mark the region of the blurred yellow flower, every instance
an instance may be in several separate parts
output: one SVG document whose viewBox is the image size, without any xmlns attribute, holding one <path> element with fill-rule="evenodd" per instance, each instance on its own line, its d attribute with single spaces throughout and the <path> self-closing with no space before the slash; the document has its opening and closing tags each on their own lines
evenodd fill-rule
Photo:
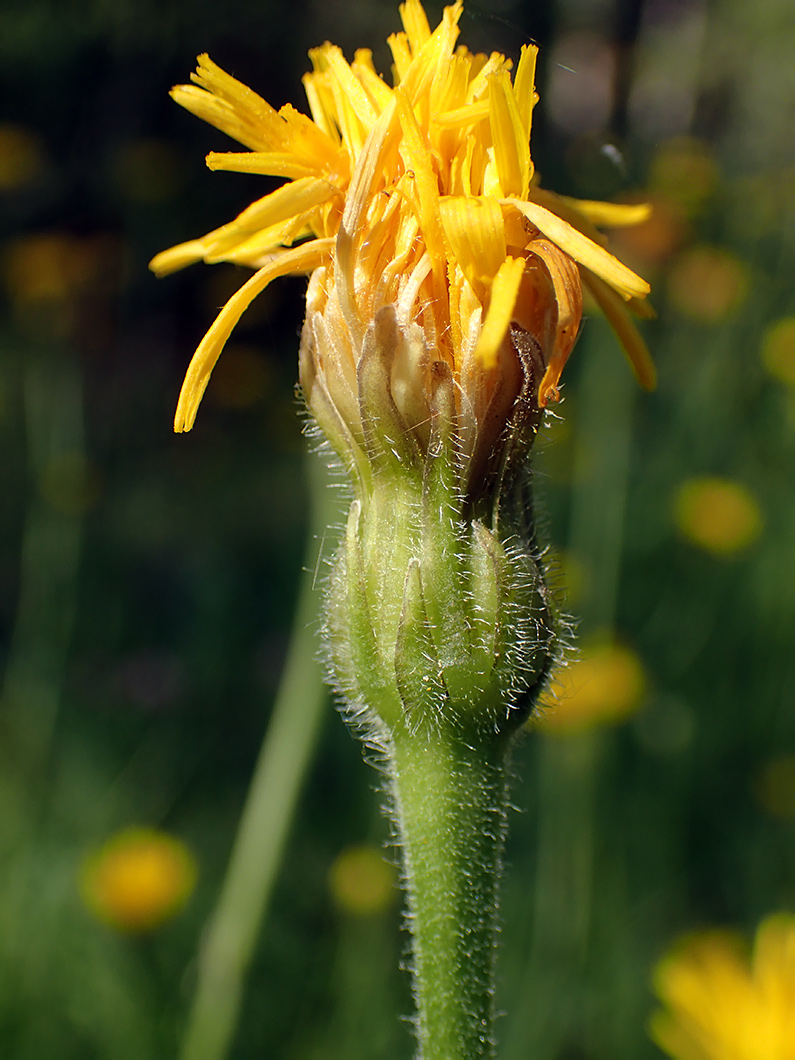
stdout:
<svg viewBox="0 0 795 1060">
<path fill-rule="evenodd" d="M 657 269 L 673 257 L 689 237 L 689 228 L 683 208 L 676 202 L 652 194 L 647 197 L 652 206 L 652 212 L 648 219 L 634 227 L 623 229 L 616 235 L 615 246 L 627 259 L 646 269 Z"/>
<path fill-rule="evenodd" d="M 710 146 L 705 142 L 692 137 L 677 137 L 664 142 L 656 152 L 650 166 L 649 187 L 653 195 L 658 195 L 679 206 L 688 217 L 698 214 L 717 188 L 720 178 L 720 172 Z"/>
<path fill-rule="evenodd" d="M 35 132 L 22 126 L 3 122 L 0 126 L 0 192 L 11 192 L 23 187 L 37 178 L 46 166 L 45 153 L 39 138 Z"/>
<path fill-rule="evenodd" d="M 763 522 L 758 503 L 744 486 L 731 480 L 715 477 L 701 477 L 688 480 L 680 486 L 674 501 L 674 518 L 679 531 L 688 541 L 709 552 L 727 556 L 743 550 L 756 539 L 761 531 Z"/>
<path fill-rule="evenodd" d="M 397 882 L 395 870 L 385 859 L 381 851 L 370 845 L 348 847 L 340 853 L 333 863 L 329 875 L 329 886 L 336 905 L 344 912 L 362 916 L 374 915 L 385 911 L 394 904 L 397 894 Z"/>
<path fill-rule="evenodd" d="M 672 266 L 668 277 L 668 287 L 671 303 L 680 313 L 706 324 L 722 323 L 745 299 L 748 287 L 747 269 L 741 260 L 729 251 L 718 247 L 696 246 L 684 252 Z"/>
<path fill-rule="evenodd" d="M 25 234 L 10 241 L 2 248 L 2 278 L 19 328 L 27 334 L 43 339 L 62 339 L 82 326 L 83 319 L 90 316 L 92 323 L 84 326 L 90 331 L 95 328 L 95 300 L 108 297 L 118 264 L 118 245 L 112 237 L 101 235 L 77 237 L 65 232 L 51 231 Z"/>
<path fill-rule="evenodd" d="M 22 236 L 9 244 L 5 253 L 5 282 L 13 303 L 30 306 L 37 310 L 44 304 L 61 302 L 74 297 L 91 280 L 94 264 L 84 242 L 62 232 L 48 232 Z"/>
<path fill-rule="evenodd" d="M 755 777 L 753 788 L 756 799 L 763 809 L 775 817 L 791 820 L 795 819 L 795 753 L 783 753 L 774 756 L 765 763 Z"/>
<path fill-rule="evenodd" d="M 286 183 L 219 229 L 157 255 L 150 265 L 160 276 L 197 261 L 238 263 L 258 270 L 224 306 L 193 357 L 179 400 L 174 429 L 190 430 L 211 372 L 230 333 L 249 303 L 277 276 L 311 273 L 301 381 L 309 404 L 336 445 L 343 429 L 355 437 L 362 428 L 352 401 L 365 333 L 384 306 L 394 310 L 400 337 L 393 377 L 394 400 L 422 444 L 429 380 L 426 349 L 453 371 L 462 416 L 468 417 L 473 438 L 516 394 L 516 351 L 505 348 L 514 327 L 529 333 L 543 354 L 533 385 L 540 407 L 557 398 L 557 382 L 579 331 L 582 282 L 588 287 L 615 329 L 642 384 L 654 386 L 654 368 L 628 309 L 647 317 L 647 284 L 608 252 L 596 225 L 627 226 L 647 218 L 649 207 L 572 200 L 539 188 L 529 148 L 535 93 L 536 46 L 524 45 L 512 80 L 512 63 L 501 54 L 476 55 L 456 44 L 462 2 L 445 8 L 441 22 L 432 32 L 420 0 L 408 0 L 399 8 L 404 30 L 389 37 L 395 84 L 391 88 L 376 72 L 369 49 L 358 49 L 351 64 L 329 42 L 309 52 L 314 70 L 303 77 L 311 118 L 287 104 L 278 111 L 202 55 L 192 84 L 173 88 L 174 100 L 243 144 L 248 151 L 208 154 L 208 167 L 287 178 Z"/>
<path fill-rule="evenodd" d="M 761 353 L 764 366 L 771 375 L 790 386 L 795 386 L 795 317 L 790 316 L 779 319 L 768 326 L 763 335 Z"/>
<path fill-rule="evenodd" d="M 195 859 L 187 847 L 175 837 L 150 828 L 132 827 L 115 834 L 100 848 L 88 856 L 83 864 L 80 879 L 80 889 L 85 904 L 102 921 L 119 930 L 132 933 L 149 931 L 161 925 L 182 909 L 193 891 L 197 875 Z"/>
<path fill-rule="evenodd" d="M 636 653 L 626 646 L 607 644 L 584 650 L 582 656 L 555 675 L 551 689 L 542 695 L 539 705 L 542 713 L 535 724 L 542 732 L 557 736 L 574 735 L 603 724 L 613 724 L 623 721 L 640 707 L 646 687 L 646 680 L 643 666 Z"/>
<path fill-rule="evenodd" d="M 676 1060 L 793 1060 L 795 1056 L 795 916 L 783 912 L 764 919 L 758 929 L 750 963 L 736 937 L 727 932 L 705 932 L 684 940 L 656 966 L 654 978 L 655 991 L 666 1007 L 652 1015 L 650 1034 L 663 1051 Z"/>
</svg>

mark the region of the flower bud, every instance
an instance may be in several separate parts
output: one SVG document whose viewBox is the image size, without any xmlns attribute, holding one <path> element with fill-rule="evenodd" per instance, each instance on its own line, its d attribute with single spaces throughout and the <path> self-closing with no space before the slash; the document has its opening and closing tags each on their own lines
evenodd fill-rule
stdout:
<svg viewBox="0 0 795 1060">
<path fill-rule="evenodd" d="M 344 539 L 334 564 L 328 600 L 328 644 L 335 682 L 357 719 L 376 732 L 404 724 L 413 729 L 427 725 L 484 726 L 495 731 L 509 731 L 520 725 L 551 662 L 555 627 L 534 544 L 516 515 L 522 506 L 524 458 L 538 425 L 537 384 L 540 370 L 538 349 L 522 334 L 505 342 L 506 356 L 512 351 L 511 403 L 502 419 L 499 437 L 481 462 L 492 467 L 475 498 L 468 490 L 471 469 L 463 455 L 456 382 L 446 361 L 432 359 L 425 348 L 417 358 L 417 397 L 427 409 L 422 434 L 412 431 L 400 412 L 393 387 L 395 361 L 408 341 L 397 326 L 393 307 L 383 307 L 366 333 L 359 363 L 357 417 L 346 438 L 357 436 L 369 470 L 350 509 Z M 334 422 L 345 421 L 338 408 Z M 480 507 L 486 523 L 474 513 Z"/>
</svg>

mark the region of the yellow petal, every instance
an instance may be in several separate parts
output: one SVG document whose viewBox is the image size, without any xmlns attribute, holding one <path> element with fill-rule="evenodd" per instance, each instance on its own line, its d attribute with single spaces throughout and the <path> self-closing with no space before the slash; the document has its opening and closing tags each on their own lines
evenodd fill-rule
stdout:
<svg viewBox="0 0 795 1060">
<path fill-rule="evenodd" d="M 329 69 L 339 85 L 347 101 L 352 108 L 362 128 L 368 133 L 376 119 L 377 115 L 361 83 L 356 77 L 344 57 L 340 48 L 326 44 L 326 57 Z"/>
<path fill-rule="evenodd" d="M 443 228 L 454 255 L 471 286 L 476 289 L 479 284 L 490 284 L 507 255 L 502 212 L 497 200 L 486 197 L 462 196 L 448 196 L 440 199 L 440 212 Z"/>
<path fill-rule="evenodd" d="M 624 227 L 637 225 L 647 220 L 652 215 L 653 207 L 649 203 L 627 204 L 611 203 L 598 201 L 584 200 L 561 196 L 561 201 L 585 216 L 590 221 L 596 225 L 608 227 Z"/>
<path fill-rule="evenodd" d="M 241 287 L 228 301 L 202 340 L 191 361 L 180 393 L 174 424 L 175 432 L 191 430 L 197 411 L 211 374 L 223 347 L 242 314 L 254 298 L 274 279 L 283 275 L 305 273 L 317 267 L 330 255 L 333 245 L 331 238 L 314 241 L 284 252 L 264 266 Z"/>
<path fill-rule="evenodd" d="M 650 292 L 650 285 L 607 251 L 555 214 L 536 203 L 526 202 L 513 198 L 507 198 L 501 201 L 523 214 L 528 220 L 576 261 L 585 266 L 615 289 L 626 299 L 633 297 L 643 297 Z"/>
<path fill-rule="evenodd" d="M 292 152 L 248 151 L 250 152 L 210 152 L 206 157 L 206 164 L 211 171 L 219 170 L 238 172 L 246 172 L 263 175 L 276 176 L 292 179 L 317 175 L 319 168 L 298 160 Z"/>
<path fill-rule="evenodd" d="M 354 165 L 366 137 L 376 118 L 375 110 L 363 87 L 350 68 L 339 47 L 328 43 L 309 52 L 316 69 L 316 85 L 322 105 L 340 129 L 343 145 Z"/>
<path fill-rule="evenodd" d="M 178 104 L 199 118 L 246 146 L 254 150 L 266 150 L 274 146 L 263 133 L 262 129 L 252 125 L 229 103 L 194 85 L 178 85 L 171 88 L 170 95 Z"/>
<path fill-rule="evenodd" d="M 437 71 L 437 77 L 432 88 L 432 96 L 429 116 L 431 121 L 435 121 L 438 115 L 463 107 L 466 103 L 466 94 L 472 67 L 472 57 L 460 51 L 451 56 L 449 60 L 441 64 Z"/>
<path fill-rule="evenodd" d="M 213 248 L 208 248 L 204 257 L 205 264 L 215 264 L 226 261 L 235 264 L 259 267 L 265 257 L 277 251 L 282 247 L 289 246 L 309 234 L 320 235 L 310 228 L 315 211 L 309 211 L 257 231 L 252 235 L 232 247 L 217 251 Z"/>
<path fill-rule="evenodd" d="M 240 245 L 251 236 L 259 231 L 303 214 L 326 201 L 335 194 L 340 194 L 336 188 L 326 180 L 314 178 L 301 178 L 285 185 L 249 206 L 236 219 L 216 231 L 215 238 L 207 248 L 207 256 L 215 261 L 224 260 L 227 253 Z"/>
<path fill-rule="evenodd" d="M 399 6 L 399 12 L 412 53 L 416 55 L 430 37 L 431 33 L 426 14 L 419 0 L 408 0 Z"/>
<path fill-rule="evenodd" d="M 314 161 L 325 158 L 336 159 L 338 155 L 336 138 L 329 135 L 321 129 L 305 114 L 298 110 L 292 104 L 288 103 L 279 108 L 278 115 L 283 131 L 285 128 L 284 139 L 285 146 L 298 157 L 308 161 Z"/>
<path fill-rule="evenodd" d="M 177 101 L 249 147 L 256 149 L 278 148 L 284 141 L 285 128 L 276 111 L 262 97 L 227 73 L 211 60 L 207 54 L 198 56 L 198 69 L 190 78 L 199 89 L 189 86 L 177 86 L 171 93 Z M 207 106 L 212 99 L 220 106 L 215 117 L 223 112 L 226 116 L 221 123 L 193 108 Z M 200 99 L 205 93 L 209 99 Z"/>
<path fill-rule="evenodd" d="M 393 73 L 395 85 L 401 84 L 405 78 L 411 65 L 412 57 L 406 32 L 393 33 L 386 39 L 393 58 Z"/>
<path fill-rule="evenodd" d="M 557 400 L 557 384 L 575 343 L 582 314 L 582 295 L 580 279 L 576 264 L 552 242 L 542 239 L 533 239 L 528 247 L 544 264 L 553 286 L 557 316 L 551 351 L 545 351 L 547 368 L 539 386 L 538 399 L 540 407 L 546 407 L 550 399 Z"/>
<path fill-rule="evenodd" d="M 535 78 L 536 60 L 538 49 L 536 45 L 523 45 L 514 80 L 514 92 L 518 112 L 524 130 L 525 140 L 529 142 L 532 124 L 532 112 L 538 97 L 535 91 Z"/>
<path fill-rule="evenodd" d="M 503 195 L 522 198 L 526 195 L 529 184 L 530 156 L 528 138 L 517 106 L 508 71 L 504 69 L 490 77 L 489 90 L 489 119 L 499 180 Z"/>
<path fill-rule="evenodd" d="M 413 204 L 417 212 L 439 292 L 445 284 L 446 260 L 439 210 L 439 193 L 437 179 L 432 166 L 431 154 L 402 85 L 396 91 L 397 111 L 403 134 L 401 153 L 405 152 L 407 165 L 413 175 L 413 184 L 415 191 Z"/>
<path fill-rule="evenodd" d="M 627 300 L 626 305 L 629 310 L 640 319 L 649 320 L 657 319 L 657 313 L 653 306 L 645 299 L 634 297 Z"/>
<path fill-rule="evenodd" d="M 335 108 L 332 95 L 328 89 L 327 79 L 316 72 L 303 74 L 302 81 L 312 117 L 313 122 L 321 130 L 336 144 L 340 144 L 340 134 L 334 119 Z M 309 53 L 310 58 L 314 59 L 313 53 L 318 49 L 312 49 Z"/>
<path fill-rule="evenodd" d="M 356 240 L 362 231 L 364 215 L 378 182 L 383 180 L 384 159 L 390 147 L 396 108 L 396 91 L 389 107 L 382 113 L 369 135 L 358 158 L 345 199 L 344 210 L 336 240 L 334 269 L 340 305 L 354 343 L 359 343 L 363 335 L 363 326 L 356 309 L 354 295 L 356 260 Z"/>
<path fill-rule="evenodd" d="M 452 63 L 455 43 L 459 34 L 458 24 L 462 11 L 462 0 L 456 0 L 455 4 L 444 8 L 442 20 L 422 46 L 418 52 L 414 53 L 410 67 L 401 78 L 401 86 L 414 106 L 422 103 L 426 108 L 425 119 L 430 120 L 431 114 L 427 111 L 433 83 L 441 76 L 445 76 L 447 64 Z"/>
<path fill-rule="evenodd" d="M 503 69 L 511 70 L 512 62 L 499 53 L 493 52 L 471 79 L 467 92 L 467 102 L 474 102 L 486 97 L 489 87 L 489 80 L 491 76 Z"/>
<path fill-rule="evenodd" d="M 647 346 L 630 315 L 626 304 L 615 293 L 611 287 L 585 267 L 580 267 L 583 281 L 591 292 L 607 318 L 628 357 L 634 373 L 641 386 L 648 390 L 653 390 L 656 386 L 656 370 Z"/>
<path fill-rule="evenodd" d="M 374 63 L 372 53 L 372 49 L 364 47 L 356 48 L 354 55 L 354 61 L 351 66 L 358 71 L 362 69 L 366 69 L 378 76 Z"/>
<path fill-rule="evenodd" d="M 354 61 L 351 65 L 351 69 L 367 93 L 377 112 L 381 113 L 389 104 L 392 96 L 393 89 L 388 86 L 374 68 L 372 57 L 372 52 L 368 49 L 358 49 L 355 54 Z"/>
<path fill-rule="evenodd" d="M 461 128 L 468 125 L 472 125 L 489 118 L 490 110 L 488 100 L 482 100 L 476 103 L 468 104 L 436 115 L 432 118 L 437 125 L 447 128 Z"/>
<path fill-rule="evenodd" d="M 530 186 L 526 197 L 528 201 L 536 203 L 565 220 L 571 226 L 581 232 L 598 245 L 603 246 L 607 245 L 607 238 L 585 214 L 572 205 L 576 200 L 567 199 L 555 193 L 536 186 Z"/>
<path fill-rule="evenodd" d="M 237 107 L 256 114 L 259 120 L 270 122 L 275 121 L 275 110 L 266 101 L 246 85 L 236 79 L 211 60 L 207 53 L 202 53 L 197 58 L 197 71 L 190 76 L 192 81 L 213 94 L 232 103 Z"/>
<path fill-rule="evenodd" d="M 203 259 L 206 248 L 205 239 L 196 239 L 179 244 L 157 254 L 149 263 L 149 267 L 159 278 L 184 268 Z"/>
<path fill-rule="evenodd" d="M 489 369 L 495 367 L 497 360 L 497 353 L 510 325 L 525 265 L 524 258 L 508 258 L 503 262 L 494 279 L 491 288 L 489 306 L 474 355 L 482 361 L 484 368 Z"/>
</svg>

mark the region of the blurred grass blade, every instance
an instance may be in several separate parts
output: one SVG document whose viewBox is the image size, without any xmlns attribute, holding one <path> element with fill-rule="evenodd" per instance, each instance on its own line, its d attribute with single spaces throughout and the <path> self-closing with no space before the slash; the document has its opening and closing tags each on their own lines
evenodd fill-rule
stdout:
<svg viewBox="0 0 795 1060">
<path fill-rule="evenodd" d="M 84 510 L 81 482 L 76 481 L 87 466 L 84 449 L 82 384 L 77 359 L 66 351 L 26 349 L 24 357 L 23 378 L 29 494 L 22 534 L 19 596 L 2 691 L 2 708 L 12 736 L 13 756 L 32 779 L 43 770 L 51 745 L 74 622 L 78 587 Z"/>
<path fill-rule="evenodd" d="M 183 1060 L 220 1060 L 227 1056 L 233 1039 L 248 970 L 260 932 L 302 785 L 313 753 L 327 697 L 318 660 L 316 627 L 319 610 L 318 555 L 326 529 L 336 516 L 333 492 L 315 459 L 310 467 L 312 519 L 289 650 L 273 711 L 255 767 L 224 883 L 199 955 L 197 987 L 180 1054 Z"/>
</svg>

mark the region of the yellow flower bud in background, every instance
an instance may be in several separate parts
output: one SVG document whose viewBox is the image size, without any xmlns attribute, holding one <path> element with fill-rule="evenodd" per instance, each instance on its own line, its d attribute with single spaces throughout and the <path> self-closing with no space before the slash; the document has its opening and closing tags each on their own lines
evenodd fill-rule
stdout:
<svg viewBox="0 0 795 1060">
<path fill-rule="evenodd" d="M 0 192 L 7 192 L 22 188 L 31 183 L 40 176 L 46 165 L 46 157 L 38 133 L 24 126 L 3 122 L 0 126 Z"/>
<path fill-rule="evenodd" d="M 795 387 L 795 317 L 790 316 L 782 318 L 770 324 L 764 333 L 761 351 L 762 360 L 765 367 L 772 376 L 791 387 Z"/>
<path fill-rule="evenodd" d="M 584 650 L 579 658 L 553 675 L 551 687 L 542 695 L 539 706 L 542 712 L 535 724 L 539 730 L 550 735 L 563 736 L 575 735 L 599 725 L 620 723 L 641 707 L 647 683 L 642 663 L 636 653 L 626 646 L 607 644 Z"/>
<path fill-rule="evenodd" d="M 785 820 L 795 820 L 795 753 L 783 753 L 774 756 L 764 763 L 758 771 L 753 782 L 753 793 L 758 804 L 767 812 L 773 816 Z"/>
<path fill-rule="evenodd" d="M 393 905 L 397 897 L 397 875 L 394 869 L 385 859 L 383 852 L 375 847 L 366 844 L 346 848 L 334 860 L 329 873 L 329 887 L 335 903 L 342 912 L 358 916 L 371 916 L 385 912 Z"/>
<path fill-rule="evenodd" d="M 154 829 L 142 827 L 130 827 L 119 832 L 85 859 L 80 874 L 80 892 L 88 909 L 109 926 L 128 933 L 146 932 L 155 929 L 175 915 L 184 907 L 194 888 L 197 876 L 196 861 L 187 846 L 175 837 Z"/>
<path fill-rule="evenodd" d="M 715 477 L 700 477 L 687 480 L 679 487 L 674 504 L 674 518 L 680 533 L 691 543 L 716 555 L 730 556 L 749 546 L 760 534 L 763 524 L 762 515 L 757 501 L 743 485 L 732 480 Z"/>
<path fill-rule="evenodd" d="M 690 248 L 682 253 L 672 266 L 668 277 L 668 287 L 671 304 L 682 314 L 698 322 L 709 325 L 721 324 L 745 301 L 749 284 L 747 268 L 738 257 L 726 249 L 702 245 Z"/>
</svg>

